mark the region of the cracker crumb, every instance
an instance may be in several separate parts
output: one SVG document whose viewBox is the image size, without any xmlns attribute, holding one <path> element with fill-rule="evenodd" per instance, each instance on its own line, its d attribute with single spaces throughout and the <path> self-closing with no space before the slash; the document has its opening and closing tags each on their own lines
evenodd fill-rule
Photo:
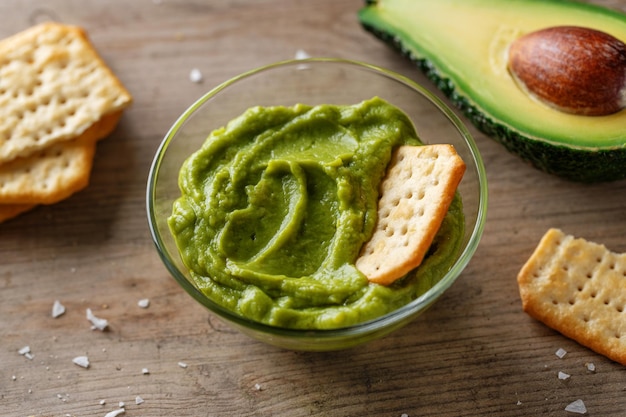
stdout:
<svg viewBox="0 0 626 417">
<path fill-rule="evenodd" d="M 577 400 L 569 404 L 565 407 L 565 411 L 578 414 L 586 414 L 587 412 L 586 406 L 585 406 L 584 402 L 580 399 Z"/>
<path fill-rule="evenodd" d="M 194 83 L 201 83 L 203 80 L 203 76 L 200 70 L 196 68 L 195 68 L 191 70 L 189 76 L 190 81 Z"/>
<path fill-rule="evenodd" d="M 559 348 L 555 353 L 556 356 L 561 359 L 567 354 L 567 351 L 562 348 Z"/>
<path fill-rule="evenodd" d="M 25 356 L 27 359 L 32 360 L 34 357 L 34 355 L 32 354 L 29 346 L 25 346 L 18 350 L 18 352 L 19 354 Z"/>
<path fill-rule="evenodd" d="M 72 362 L 77 365 L 84 368 L 88 368 L 90 365 L 89 361 L 87 356 L 78 356 L 74 358 L 73 358 Z"/>
<path fill-rule="evenodd" d="M 99 318 L 95 316 L 90 308 L 86 308 L 86 315 L 87 319 L 91 322 L 92 326 L 92 330 L 97 330 L 104 331 L 108 326 L 108 321 L 105 319 Z"/>
<path fill-rule="evenodd" d="M 55 300 L 53 304 L 52 311 L 52 316 L 53 318 L 57 318 L 64 314 L 66 311 L 65 307 L 61 304 L 59 300 Z"/>
<path fill-rule="evenodd" d="M 142 299 L 140 299 L 137 304 L 138 304 L 139 307 L 144 308 L 148 308 L 150 304 L 150 300 L 146 298 Z"/>
</svg>

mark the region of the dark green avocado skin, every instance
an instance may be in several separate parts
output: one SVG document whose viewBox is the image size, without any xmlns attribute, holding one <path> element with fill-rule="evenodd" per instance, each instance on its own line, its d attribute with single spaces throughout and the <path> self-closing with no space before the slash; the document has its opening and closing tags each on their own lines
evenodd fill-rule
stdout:
<svg viewBox="0 0 626 417">
<path fill-rule="evenodd" d="M 364 29 L 402 54 L 413 62 L 427 77 L 464 115 L 478 130 L 500 143 L 508 150 L 542 171 L 576 182 L 592 183 L 614 181 L 626 178 L 626 145 L 619 148 L 594 150 L 588 149 L 579 149 L 556 145 L 532 139 L 512 130 L 485 115 L 466 97 L 458 93 L 453 82 L 446 78 L 431 62 L 426 59 L 416 57 L 406 48 L 402 45 L 402 41 L 395 36 L 361 20 L 361 24 Z M 366 5 L 376 4 L 376 0 L 366 0 Z"/>
</svg>

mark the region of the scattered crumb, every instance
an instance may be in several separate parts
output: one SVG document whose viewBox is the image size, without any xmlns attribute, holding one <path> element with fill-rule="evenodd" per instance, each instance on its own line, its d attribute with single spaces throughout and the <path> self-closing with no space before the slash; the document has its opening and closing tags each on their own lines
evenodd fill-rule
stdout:
<svg viewBox="0 0 626 417">
<path fill-rule="evenodd" d="M 516 404 L 517 405 L 519 406 L 523 404 L 522 403 L 519 399 Z"/>
<path fill-rule="evenodd" d="M 117 416 L 125 413 L 125 409 L 121 408 L 122 409 L 115 410 L 110 412 L 105 415 L 105 417 L 115 417 Z"/>
<path fill-rule="evenodd" d="M 24 346 L 24 347 L 18 350 L 18 352 L 19 354 L 24 356 L 28 359 L 32 360 L 34 357 L 34 355 L 32 354 L 29 346 Z"/>
<path fill-rule="evenodd" d="M 571 375 L 568 374 L 564 372 L 560 371 L 558 373 L 558 378 L 561 380 L 565 380 L 569 379 Z"/>
<path fill-rule="evenodd" d="M 195 68 L 191 70 L 189 76 L 190 81 L 194 83 L 201 83 L 203 79 L 203 76 L 200 70 L 196 68 Z"/>
<path fill-rule="evenodd" d="M 587 412 L 586 406 L 585 406 L 584 402 L 580 399 L 577 400 L 569 404 L 565 407 L 565 411 L 578 414 L 586 414 Z"/>
<path fill-rule="evenodd" d="M 555 353 L 556 356 L 562 359 L 567 353 L 567 351 L 561 348 L 559 348 Z"/>
<path fill-rule="evenodd" d="M 189 366 L 184 362 L 178 362 L 178 366 L 182 368 L 186 368 Z"/>
<path fill-rule="evenodd" d="M 84 368 L 88 368 L 90 365 L 89 361 L 87 356 L 79 356 L 77 357 L 76 357 L 72 360 L 74 364 Z"/>
<path fill-rule="evenodd" d="M 136 396 L 135 400 L 135 404 L 138 405 L 142 404 L 143 402 L 144 404 L 144 400 L 139 396 Z"/>
<path fill-rule="evenodd" d="M 305 51 L 301 49 L 298 49 L 295 54 L 295 59 L 305 59 L 310 58 L 310 55 Z"/>
<path fill-rule="evenodd" d="M 150 304 L 150 300 L 146 298 L 142 299 L 140 299 L 137 304 L 138 304 L 139 307 L 144 308 L 148 308 Z"/>
<path fill-rule="evenodd" d="M 53 304 L 52 311 L 52 316 L 53 318 L 57 318 L 64 314 L 66 310 L 64 306 L 61 304 L 59 300 L 55 300 Z"/>
<path fill-rule="evenodd" d="M 585 365 L 588 371 L 593 372 L 597 371 L 594 363 L 586 363 Z"/>
<path fill-rule="evenodd" d="M 93 314 L 91 309 L 87 308 L 86 312 L 86 316 L 88 320 L 92 323 L 92 329 L 96 331 L 96 329 L 101 331 L 105 330 L 108 326 L 108 321 L 105 319 L 99 318 L 97 317 Z"/>
</svg>

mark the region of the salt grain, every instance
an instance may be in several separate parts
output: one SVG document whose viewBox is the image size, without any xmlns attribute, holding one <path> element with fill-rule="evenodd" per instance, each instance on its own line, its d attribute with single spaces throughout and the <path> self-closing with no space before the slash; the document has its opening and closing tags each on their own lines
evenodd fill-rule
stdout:
<svg viewBox="0 0 626 417">
<path fill-rule="evenodd" d="M 310 55 L 305 51 L 301 49 L 298 49 L 295 54 L 295 59 L 306 59 L 310 58 Z"/>
<path fill-rule="evenodd" d="M 254 384 L 256 385 L 254 386 L 257 391 L 261 391 L 262 390 L 262 386 L 261 385 L 257 383 L 258 384 Z"/>
<path fill-rule="evenodd" d="M 138 405 L 142 404 L 143 402 L 144 404 L 144 400 L 139 396 L 136 396 L 135 400 L 135 404 Z"/>
<path fill-rule="evenodd" d="M 91 309 L 87 308 L 86 311 L 86 315 L 87 319 L 91 322 L 92 326 L 92 329 L 96 330 L 96 329 L 101 331 L 105 330 L 108 326 L 108 321 L 105 319 L 99 318 L 94 315 Z"/>
<path fill-rule="evenodd" d="M 595 372 L 596 368 L 594 363 L 586 363 L 587 370 L 591 372 Z"/>
<path fill-rule="evenodd" d="M 146 298 L 138 301 L 138 306 L 142 308 L 148 308 L 150 304 L 150 300 Z"/>
<path fill-rule="evenodd" d="M 149 374 L 149 370 L 147 368 L 143 368 L 142 370 L 142 374 L 146 375 Z"/>
<path fill-rule="evenodd" d="M 565 411 L 578 414 L 586 414 L 587 412 L 586 406 L 585 406 L 584 402 L 580 399 L 577 400 L 569 404 L 565 407 Z"/>
<path fill-rule="evenodd" d="M 182 368 L 186 368 L 189 366 L 184 362 L 178 362 L 178 366 Z"/>
<path fill-rule="evenodd" d="M 106 404 L 106 400 L 103 399 L 99 401 L 100 406 L 101 405 L 105 405 Z"/>
<path fill-rule="evenodd" d="M 558 378 L 561 380 L 565 380 L 569 379 L 571 375 L 568 374 L 561 371 L 559 371 L 558 374 Z"/>
<path fill-rule="evenodd" d="M 125 413 L 125 409 L 122 408 L 122 409 L 115 410 L 110 412 L 105 415 L 105 417 L 115 417 L 117 416 Z"/>
<path fill-rule="evenodd" d="M 189 78 L 191 82 L 198 83 L 202 82 L 203 78 L 203 76 L 200 70 L 196 68 L 195 68 L 190 71 Z"/>
<path fill-rule="evenodd" d="M 567 351 L 561 348 L 559 348 L 555 353 L 556 356 L 562 359 L 567 353 Z"/>
<path fill-rule="evenodd" d="M 119 405 L 120 408 L 124 408 L 125 407 L 125 403 L 121 401 L 120 401 L 118 405 Z"/>
<path fill-rule="evenodd" d="M 79 356 L 72 359 L 73 363 L 84 368 L 88 368 L 90 365 L 89 361 L 87 356 Z"/>
<path fill-rule="evenodd" d="M 57 318 L 64 314 L 66 310 L 64 306 L 61 304 L 59 300 L 55 300 L 53 304 L 52 311 L 52 316 L 53 318 Z"/>
</svg>

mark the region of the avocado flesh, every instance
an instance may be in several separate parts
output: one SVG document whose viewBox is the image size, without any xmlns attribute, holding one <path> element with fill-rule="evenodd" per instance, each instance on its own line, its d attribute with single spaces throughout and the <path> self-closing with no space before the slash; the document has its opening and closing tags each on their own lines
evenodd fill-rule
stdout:
<svg viewBox="0 0 626 417">
<path fill-rule="evenodd" d="M 533 99 L 516 84 L 507 69 L 507 47 L 514 39 L 533 31 L 552 26 L 573 25 L 598 29 L 626 42 L 626 15 L 594 5 L 560 0 L 521 0 L 515 1 L 493 0 L 373 0 L 359 12 L 359 19 L 365 28 L 412 59 L 465 114 L 479 129 L 502 143 L 508 149 L 543 170 L 573 180 L 591 182 L 626 178 L 626 109 L 611 115 L 598 117 L 580 116 L 563 113 Z"/>
</svg>

